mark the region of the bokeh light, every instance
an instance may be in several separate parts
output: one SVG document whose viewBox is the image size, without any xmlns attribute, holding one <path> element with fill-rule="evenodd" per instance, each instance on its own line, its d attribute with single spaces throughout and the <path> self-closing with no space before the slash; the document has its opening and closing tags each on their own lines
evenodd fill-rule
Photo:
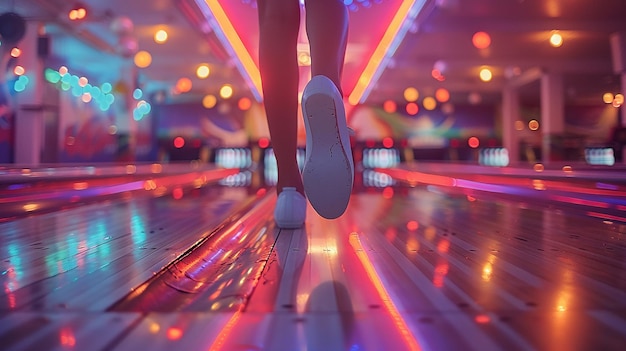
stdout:
<svg viewBox="0 0 626 351">
<path fill-rule="evenodd" d="M 154 36 L 154 41 L 157 43 L 162 44 L 166 42 L 168 38 L 168 34 L 166 30 L 161 29 L 157 31 Z"/>
<path fill-rule="evenodd" d="M 414 102 L 411 102 L 406 105 L 406 112 L 410 115 L 415 115 L 418 113 L 419 109 L 418 105 Z"/>
<path fill-rule="evenodd" d="M 264 149 L 270 146 L 270 141 L 269 139 L 265 137 L 261 137 L 260 139 L 259 137 L 258 143 L 259 147 Z"/>
<path fill-rule="evenodd" d="M 196 70 L 196 74 L 198 78 L 204 79 L 208 77 L 210 74 L 210 69 L 208 65 L 206 64 L 201 64 Z"/>
<path fill-rule="evenodd" d="M 404 97 L 407 102 L 416 102 L 419 97 L 419 93 L 417 89 L 413 87 L 409 87 L 404 90 Z"/>
<path fill-rule="evenodd" d="M 473 45 L 477 48 L 480 49 L 485 49 L 489 47 L 491 43 L 491 39 L 488 33 L 484 32 L 480 31 L 482 32 L 477 32 L 473 35 L 472 40 Z"/>
<path fill-rule="evenodd" d="M 563 38 L 560 33 L 557 32 L 553 32 L 551 35 L 549 40 L 551 45 L 554 47 L 558 47 L 562 46 L 563 42 Z"/>
<path fill-rule="evenodd" d="M 614 99 L 614 95 L 612 93 L 608 92 L 604 94 L 603 95 L 603 102 L 607 104 L 611 104 L 612 103 Z"/>
<path fill-rule="evenodd" d="M 137 100 L 141 99 L 143 95 L 143 91 L 139 88 L 136 88 L 133 92 L 133 97 L 136 101 Z"/>
<path fill-rule="evenodd" d="M 85 18 L 87 14 L 87 10 L 81 5 L 79 5 L 69 11 L 68 16 L 70 20 L 81 20 Z"/>
<path fill-rule="evenodd" d="M 491 70 L 488 68 L 482 68 L 479 73 L 480 78 L 483 82 L 487 82 L 491 81 L 493 76 Z"/>
<path fill-rule="evenodd" d="M 390 100 L 386 100 L 383 104 L 383 110 L 388 113 L 392 113 L 396 112 L 397 108 L 397 104 L 394 101 Z"/>
<path fill-rule="evenodd" d="M 298 64 L 301 66 L 310 66 L 311 64 L 311 58 L 309 52 L 303 51 L 298 53 Z"/>
<path fill-rule="evenodd" d="M 142 50 L 142 51 L 137 52 L 134 57 L 134 62 L 137 67 L 141 68 L 145 68 L 151 65 L 152 59 L 152 57 L 150 53 Z"/>
<path fill-rule="evenodd" d="M 246 97 L 242 97 L 238 102 L 238 106 L 240 110 L 245 111 L 249 110 L 251 107 L 252 103 L 250 99 Z"/>
<path fill-rule="evenodd" d="M 19 48 L 16 47 L 12 49 L 10 55 L 15 58 L 16 58 L 20 56 L 22 52 Z"/>
<path fill-rule="evenodd" d="M 24 74 L 25 74 L 25 70 L 23 66 L 17 65 L 14 69 L 13 71 L 15 75 L 20 76 Z"/>
<path fill-rule="evenodd" d="M 81 97 L 81 100 L 85 103 L 87 103 L 91 101 L 92 99 L 92 97 L 90 93 L 83 93 Z"/>
<path fill-rule="evenodd" d="M 619 93 L 615 95 L 614 99 L 614 103 L 615 103 L 621 106 L 622 105 L 624 104 L 624 95 Z"/>
<path fill-rule="evenodd" d="M 228 99 L 232 97 L 233 95 L 233 90 L 232 86 L 226 84 L 221 87 L 219 93 L 221 98 L 222 97 L 224 99 Z"/>
<path fill-rule="evenodd" d="M 204 97 L 202 101 L 203 106 L 207 109 L 210 109 L 216 106 L 217 100 L 216 96 L 209 94 Z"/>
<path fill-rule="evenodd" d="M 539 129 L 539 122 L 537 120 L 533 119 L 534 120 L 529 121 L 528 126 L 530 130 L 535 131 Z"/>
<path fill-rule="evenodd" d="M 437 101 L 432 97 L 425 97 L 422 102 L 424 109 L 431 111 L 435 109 L 437 105 Z"/>
<path fill-rule="evenodd" d="M 180 148 L 184 147 L 185 143 L 185 141 L 183 137 L 177 136 L 179 137 L 175 137 L 173 142 L 175 147 L 180 149 Z"/>
<path fill-rule="evenodd" d="M 441 81 L 445 81 L 445 77 L 441 71 L 442 70 L 436 69 L 438 68 L 433 68 L 431 72 L 431 76 L 438 81 L 443 82 Z"/>
<path fill-rule="evenodd" d="M 442 103 L 448 102 L 450 98 L 450 94 L 448 90 L 444 88 L 440 88 L 436 90 L 435 95 L 436 100 Z"/>
<path fill-rule="evenodd" d="M 469 147 L 474 148 L 478 148 L 480 144 L 480 142 L 478 138 L 474 136 L 468 139 L 468 143 Z"/>
<path fill-rule="evenodd" d="M 183 77 L 178 80 L 176 84 L 176 90 L 181 93 L 185 93 L 190 91 L 192 87 L 192 82 L 189 78 Z"/>
</svg>

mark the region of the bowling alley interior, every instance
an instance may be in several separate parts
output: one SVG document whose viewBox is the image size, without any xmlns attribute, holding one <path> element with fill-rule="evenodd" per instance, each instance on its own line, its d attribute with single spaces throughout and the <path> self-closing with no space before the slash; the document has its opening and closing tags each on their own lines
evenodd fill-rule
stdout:
<svg viewBox="0 0 626 351">
<path fill-rule="evenodd" d="M 348 205 L 341 217 L 328 220 L 307 203 L 305 224 L 295 229 L 276 225 L 278 167 L 267 123 L 259 58 L 259 4 L 299 3 L 301 25 L 292 59 L 298 63 L 298 102 L 312 76 L 306 4 L 315 0 L 0 0 L 0 350 L 154 350 L 271 351 L 625 350 L 626 339 L 626 0 L 339 0 L 347 9 L 349 22 L 341 85 L 355 174 Z M 296 158 L 300 168 L 306 162 L 307 130 L 299 107 Z"/>
</svg>

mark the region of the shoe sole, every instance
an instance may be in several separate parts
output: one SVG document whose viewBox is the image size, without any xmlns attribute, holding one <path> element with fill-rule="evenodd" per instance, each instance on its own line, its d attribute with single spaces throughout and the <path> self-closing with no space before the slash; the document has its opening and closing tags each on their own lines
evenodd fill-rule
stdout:
<svg viewBox="0 0 626 351">
<path fill-rule="evenodd" d="M 307 146 L 305 162 L 303 169 L 303 180 L 306 195 L 314 209 L 323 217 L 333 219 L 342 215 L 347 207 L 352 189 L 354 168 L 350 147 L 343 103 L 337 104 L 333 96 L 323 92 L 316 92 L 306 97 L 303 107 L 303 112 L 307 134 Z"/>
</svg>

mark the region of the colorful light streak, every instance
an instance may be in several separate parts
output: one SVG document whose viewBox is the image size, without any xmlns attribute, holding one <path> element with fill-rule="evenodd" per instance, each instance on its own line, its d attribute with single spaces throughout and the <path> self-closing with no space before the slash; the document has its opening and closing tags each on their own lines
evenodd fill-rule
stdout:
<svg viewBox="0 0 626 351">
<path fill-rule="evenodd" d="M 388 26 L 383 36 L 360 76 L 354 89 L 349 96 L 348 100 L 350 104 L 355 105 L 362 103 L 366 100 L 374 85 L 386 67 L 390 59 L 403 39 L 410 26 L 425 4 L 425 0 L 404 0 Z"/>
<path fill-rule="evenodd" d="M 350 233 L 349 242 L 355 251 L 358 258 L 366 272 L 372 284 L 375 288 L 381 299 L 387 311 L 391 317 L 394 323 L 401 335 L 407 347 L 407 350 L 422 350 L 409 328 L 406 322 L 398 310 L 380 277 L 375 267 L 363 246 L 357 233 Z"/>
<path fill-rule="evenodd" d="M 196 0 L 196 3 L 205 16 L 221 42 L 234 60 L 236 65 L 250 89 L 253 95 L 258 102 L 262 102 L 262 91 L 260 71 L 249 52 L 242 41 L 218 0 Z"/>
<path fill-rule="evenodd" d="M 425 4 L 426 0 L 404 0 L 393 17 L 385 32 L 360 76 L 348 100 L 353 105 L 363 102 L 369 94 L 374 84 L 382 73 L 413 22 Z M 220 41 L 234 61 L 238 69 L 247 83 L 253 95 L 258 102 L 262 102 L 262 91 L 260 70 L 252 58 L 252 56 L 244 44 L 218 0 L 195 0 L 197 4 Z"/>
<path fill-rule="evenodd" d="M 209 351 L 217 351 L 222 350 L 226 341 L 236 325 L 238 321 L 241 316 L 241 311 L 239 310 L 235 312 L 224 326 L 216 338 L 213 344 L 209 347 Z"/>
<path fill-rule="evenodd" d="M 504 194 L 525 196 L 538 198 L 539 191 L 546 192 L 546 188 L 537 189 L 537 182 L 534 183 L 534 187 L 526 187 L 522 185 L 506 184 L 495 184 L 426 173 L 395 168 L 377 168 L 376 171 L 387 174 L 393 178 L 406 183 L 412 187 L 416 187 L 419 183 L 447 187 L 452 187 Z M 558 189 L 551 191 L 542 197 L 557 202 L 603 209 L 613 209 L 624 210 L 626 206 L 622 205 L 624 192 L 622 191 L 612 191 L 601 189 L 589 189 L 552 182 L 551 187 Z M 597 217 L 625 221 L 626 218 L 605 214 L 600 215 L 595 212 L 588 212 L 588 214 Z M 487 178 L 492 182 L 496 181 L 495 177 Z M 597 199 L 590 199 L 591 196 L 597 197 Z"/>
</svg>

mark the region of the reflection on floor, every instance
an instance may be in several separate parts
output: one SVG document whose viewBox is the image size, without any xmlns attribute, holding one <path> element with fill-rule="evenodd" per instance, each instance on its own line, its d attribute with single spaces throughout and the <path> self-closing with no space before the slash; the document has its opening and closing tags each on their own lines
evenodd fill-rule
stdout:
<svg viewBox="0 0 626 351">
<path fill-rule="evenodd" d="M 323 220 L 309 207 L 305 226 L 297 230 L 279 230 L 271 217 L 275 197 L 273 189 L 251 183 L 247 186 L 163 186 L 170 190 L 157 193 L 149 189 L 65 207 L 62 198 L 55 209 L 28 216 L 14 216 L 0 223 L 0 344 L 3 350 L 77 349 L 82 350 L 473 350 L 622 350 L 626 342 L 626 210 L 625 181 L 611 172 L 558 170 L 542 172 L 452 165 L 410 165 L 360 177 L 348 210 L 339 220 Z"/>
</svg>

